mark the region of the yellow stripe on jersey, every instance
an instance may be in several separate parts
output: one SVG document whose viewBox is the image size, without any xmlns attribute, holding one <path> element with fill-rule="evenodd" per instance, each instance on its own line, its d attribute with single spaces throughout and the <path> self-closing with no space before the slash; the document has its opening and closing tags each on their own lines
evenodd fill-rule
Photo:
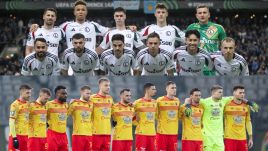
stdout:
<svg viewBox="0 0 268 151">
<path fill-rule="evenodd" d="M 248 134 L 251 135 L 252 135 L 252 129 L 250 115 L 250 111 L 249 106 L 244 103 L 238 104 L 236 104 L 233 100 L 227 104 L 226 105 L 224 111 L 225 129 L 224 133 L 224 137 L 230 139 L 242 140 L 246 140 L 246 128 L 247 126 Z"/>
<path fill-rule="evenodd" d="M 113 140 L 133 140 L 132 131 L 132 121 L 134 114 L 134 107 L 127 105 L 125 105 L 119 102 L 120 103 L 116 103 L 112 108 L 112 116 L 114 121 L 116 121 L 117 125 L 116 123 L 115 130 L 113 136 Z"/>
<path fill-rule="evenodd" d="M 45 105 L 43 105 L 36 101 L 36 102 L 31 103 L 29 109 L 29 133 L 28 137 L 32 137 L 45 138 L 46 136 L 46 129 L 47 115 L 47 111 Z"/>
<path fill-rule="evenodd" d="M 178 133 L 178 126 L 179 118 L 178 114 L 179 112 L 180 100 L 177 98 L 171 99 L 166 96 L 162 96 L 157 99 L 157 133 L 161 134 L 172 135 L 177 135 Z"/>
</svg>

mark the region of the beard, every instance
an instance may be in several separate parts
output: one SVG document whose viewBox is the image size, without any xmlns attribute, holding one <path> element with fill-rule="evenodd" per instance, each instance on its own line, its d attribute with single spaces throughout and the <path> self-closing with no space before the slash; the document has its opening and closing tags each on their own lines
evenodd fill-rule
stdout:
<svg viewBox="0 0 268 151">
<path fill-rule="evenodd" d="M 75 52 L 79 53 L 83 52 L 84 49 L 82 48 L 77 48 L 76 47 Z"/>
<path fill-rule="evenodd" d="M 65 98 L 59 98 L 57 99 L 61 102 L 66 102 L 68 100 Z"/>
<path fill-rule="evenodd" d="M 46 57 L 45 56 L 45 53 L 47 52 L 38 52 L 36 53 L 37 57 L 42 58 Z"/>
</svg>

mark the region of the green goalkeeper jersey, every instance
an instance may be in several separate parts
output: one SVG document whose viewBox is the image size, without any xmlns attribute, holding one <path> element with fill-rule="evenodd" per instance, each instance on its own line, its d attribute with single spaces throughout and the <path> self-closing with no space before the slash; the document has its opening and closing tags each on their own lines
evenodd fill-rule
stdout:
<svg viewBox="0 0 268 151">
<path fill-rule="evenodd" d="M 219 51 L 219 47 L 220 43 L 226 36 L 226 34 L 224 28 L 220 25 L 215 23 L 209 22 L 208 23 L 208 24 L 193 23 L 187 27 L 187 30 L 198 30 L 200 33 L 200 43 L 199 47 L 204 49 L 208 51 L 208 52 L 212 52 Z"/>
<path fill-rule="evenodd" d="M 217 102 L 212 99 L 212 97 L 208 97 L 210 98 L 202 99 L 201 98 L 200 103 L 203 107 L 204 108 L 204 112 L 202 118 L 202 124 L 203 126 L 202 131 L 203 135 L 210 136 L 223 136 L 223 115 L 224 107 L 227 103 L 231 101 L 232 97 L 223 97 L 221 100 L 217 101 Z"/>
</svg>

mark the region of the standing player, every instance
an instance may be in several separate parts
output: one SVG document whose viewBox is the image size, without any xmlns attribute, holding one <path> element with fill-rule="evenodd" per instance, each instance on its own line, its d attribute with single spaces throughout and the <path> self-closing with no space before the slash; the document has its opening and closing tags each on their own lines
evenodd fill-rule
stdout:
<svg viewBox="0 0 268 151">
<path fill-rule="evenodd" d="M 48 146 L 47 145 L 46 133 L 47 131 L 46 127 L 47 119 L 47 111 L 45 105 L 49 98 L 50 100 L 51 93 L 49 89 L 45 88 L 41 88 L 39 92 L 39 96 L 35 102 L 30 103 L 29 112 L 29 132 L 28 139 L 29 137 L 28 144 L 28 151 L 46 151 Z"/>
<path fill-rule="evenodd" d="M 120 98 L 121 100 L 112 107 L 112 114 L 113 120 L 115 124 L 115 128 L 113 136 L 112 149 L 112 151 L 124 151 L 122 150 L 128 151 L 132 151 L 132 142 L 133 138 L 132 133 L 132 121 L 134 114 L 134 108 L 131 104 L 131 94 L 130 89 L 124 89 L 120 91 Z"/>
<path fill-rule="evenodd" d="M 49 52 L 47 52 L 47 44 L 45 39 L 43 38 L 36 38 L 34 44 L 35 52 L 32 53 L 25 57 L 24 60 L 22 67 L 21 74 L 26 76 L 31 75 L 58 75 L 59 73 L 59 60 L 57 56 L 52 54 Z"/>
<path fill-rule="evenodd" d="M 69 66 L 71 67 L 74 73 L 74 75 L 88 75 L 93 76 L 94 74 L 93 70 L 95 69 L 98 58 L 97 53 L 85 47 L 85 37 L 83 34 L 77 33 L 78 34 L 74 34 L 72 38 L 73 48 L 66 49 L 64 52 L 62 66 L 61 73 L 64 75 L 68 75 L 68 70 Z"/>
<path fill-rule="evenodd" d="M 47 135 L 48 151 L 56 151 L 54 150 L 68 151 L 68 142 L 66 133 L 67 113 L 68 106 L 66 102 L 67 100 L 67 94 L 66 87 L 62 86 L 57 86 L 54 91 L 56 98 L 53 100 L 46 103 L 47 115 L 48 126 Z"/>
<path fill-rule="evenodd" d="M 57 11 L 53 8 L 46 8 L 43 15 L 44 25 L 40 28 L 39 28 L 34 32 L 30 32 L 27 39 L 25 55 L 26 56 L 33 52 L 35 38 L 45 38 L 48 45 L 48 52 L 49 52 L 57 56 L 58 56 L 58 50 L 60 41 L 64 39 L 65 35 L 64 31 L 60 28 L 58 27 L 54 27 L 57 15 Z"/>
<path fill-rule="evenodd" d="M 173 25 L 169 25 L 167 24 L 168 10 L 166 6 L 162 3 L 158 3 L 156 6 L 155 13 L 156 21 L 156 25 L 154 24 L 147 26 L 140 31 L 139 33 L 141 37 L 142 40 L 148 39 L 149 34 L 154 33 L 154 32 L 160 35 L 160 47 L 161 48 L 170 52 L 172 54 L 175 49 L 175 41 L 179 41 L 184 42 L 185 35 L 184 34 L 180 29 Z"/>
<path fill-rule="evenodd" d="M 172 59 L 172 54 L 168 51 L 160 48 L 160 38 L 158 34 L 154 32 L 149 35 L 148 34 L 147 43 L 148 48 L 146 48 L 142 50 L 138 53 L 136 57 L 137 65 L 134 71 L 135 76 L 136 75 L 162 75 L 166 74 L 167 71 L 168 75 L 173 75 L 173 71 L 175 67 L 173 62 Z"/>
<path fill-rule="evenodd" d="M 195 88 L 190 91 L 191 107 L 192 111 L 192 115 L 189 117 L 188 118 L 185 114 L 186 106 L 185 104 L 181 106 L 179 115 L 182 121 L 182 151 L 201 151 L 203 150 L 202 141 L 202 131 L 201 133 L 202 123 L 203 108 L 200 104 L 201 92 L 198 88 Z"/>
<path fill-rule="evenodd" d="M 249 74 L 248 64 L 247 63 L 245 59 L 240 55 L 236 53 L 235 52 L 235 41 L 233 38 L 227 37 L 221 43 L 221 52 L 217 53 L 214 53 L 216 54 L 212 56 L 214 64 L 214 67 L 216 71 L 216 75 L 221 75 L 240 76 L 248 76 Z"/>
<path fill-rule="evenodd" d="M 110 49 L 106 50 L 103 54 L 102 52 L 100 60 L 101 68 L 105 75 L 108 70 L 108 75 L 119 75 L 117 76 L 124 75 L 131 75 L 131 72 L 134 68 L 136 64 L 135 63 L 135 59 L 134 55 L 135 55 L 133 51 L 124 48 L 125 44 L 124 43 L 124 36 L 120 34 L 114 34 L 112 38 L 112 49 Z"/>
<path fill-rule="evenodd" d="M 135 133 L 136 135 L 136 151 L 145 151 L 143 150 L 150 151 L 155 151 L 155 134 L 156 136 L 155 127 L 155 122 L 156 116 L 157 104 L 155 100 L 152 97 L 156 95 L 156 88 L 154 84 L 150 83 L 146 83 L 144 86 L 144 97 L 137 100 L 134 103 L 135 114 L 134 121 L 137 125 Z"/>
<path fill-rule="evenodd" d="M 247 151 L 253 146 L 252 127 L 250 115 L 250 110 L 249 106 L 245 103 L 243 102 L 245 94 L 245 88 L 242 86 L 235 86 L 233 89 L 233 100 L 230 102 L 226 104 L 224 111 L 224 119 L 225 123 L 224 130 L 224 137 L 225 151 Z M 246 132 L 249 136 L 249 140 L 247 145 L 247 137 Z"/>
<path fill-rule="evenodd" d="M 100 78 L 98 84 L 99 82 L 99 91 L 98 93 L 91 96 L 90 100 L 93 104 L 93 151 L 108 151 L 110 150 L 111 132 L 111 110 L 113 103 L 113 98 L 109 95 L 110 87 L 110 83 L 109 79 L 105 78 Z"/>
<path fill-rule="evenodd" d="M 89 86 L 85 86 L 81 87 L 80 92 L 81 96 L 80 99 L 76 99 L 70 103 L 70 105 L 68 109 L 68 115 L 71 115 L 73 120 L 73 125 L 72 144 L 72 150 L 75 151 L 91 151 L 92 149 L 92 119 L 91 114 L 92 116 L 93 105 L 91 101 L 90 103 L 90 99 L 91 91 Z"/>
<path fill-rule="evenodd" d="M 197 18 L 199 22 L 198 23 L 194 23 L 188 26 L 187 29 L 188 30 L 198 30 L 201 35 L 201 39 L 200 37 L 201 42 L 199 46 L 201 48 L 207 51 L 208 52 L 215 52 L 219 50 L 219 46 L 221 41 L 226 37 L 226 34 L 224 28 L 220 25 L 209 21 L 210 15 L 209 9 L 208 7 L 204 5 L 201 5 L 196 8 L 196 18 Z M 215 72 L 214 72 L 210 70 L 205 67 L 204 74 L 209 76 L 210 75 L 215 75 Z"/>
<path fill-rule="evenodd" d="M 200 48 L 198 48 L 198 45 L 200 41 L 200 33 L 196 30 L 188 30 L 186 33 L 186 46 L 182 46 L 176 49 L 173 54 L 173 57 L 175 60 L 179 70 L 179 75 L 185 76 L 190 75 L 195 75 L 195 76 L 199 75 L 203 75 L 203 71 L 204 65 L 205 65 L 212 69 L 213 67 L 212 61 L 209 53 L 208 53 L 204 50 Z"/>
<path fill-rule="evenodd" d="M 180 100 L 174 96 L 176 96 L 176 85 L 173 81 L 168 81 L 166 84 L 166 92 L 167 92 L 166 96 L 159 97 L 157 100 L 157 115 L 156 117 L 157 121 L 157 125 L 156 146 L 156 150 L 159 151 L 177 151 L 178 147 L 178 125 L 179 119 L 178 115 L 179 112 Z"/>
<path fill-rule="evenodd" d="M 14 151 L 18 150 L 23 151 L 27 151 L 28 135 L 29 109 L 29 104 L 28 102 L 31 96 L 32 90 L 32 88 L 28 85 L 21 85 L 19 89 L 20 97 L 14 101 L 10 106 L 9 126 L 10 130 L 9 134 L 8 151 Z"/>
</svg>

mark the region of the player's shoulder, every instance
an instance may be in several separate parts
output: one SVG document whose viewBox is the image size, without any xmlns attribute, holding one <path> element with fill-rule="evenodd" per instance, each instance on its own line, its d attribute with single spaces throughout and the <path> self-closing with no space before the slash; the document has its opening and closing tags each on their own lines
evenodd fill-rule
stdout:
<svg viewBox="0 0 268 151">
<path fill-rule="evenodd" d="M 94 51 L 87 48 L 85 48 L 85 53 L 94 57 L 94 59 L 98 59 L 98 54 Z"/>
<path fill-rule="evenodd" d="M 163 96 L 161 96 L 157 98 L 156 101 L 158 102 L 163 101 L 165 97 Z"/>
<path fill-rule="evenodd" d="M 17 99 L 13 101 L 10 105 L 12 107 L 17 107 L 19 105 L 19 101 Z"/>
<path fill-rule="evenodd" d="M 53 61 L 58 62 L 59 58 L 58 60 L 58 56 L 56 56 L 56 55 L 49 52 L 46 52 L 46 56 L 52 59 Z"/>
<path fill-rule="evenodd" d="M 247 65 L 247 62 L 244 57 L 240 55 L 237 53 L 235 53 L 235 57 L 234 58 L 239 61 L 246 65 Z"/>
<path fill-rule="evenodd" d="M 24 63 L 27 64 L 32 61 L 35 60 L 36 56 L 35 54 L 37 53 L 33 52 L 31 54 L 27 55 L 24 59 Z"/>
<path fill-rule="evenodd" d="M 160 53 L 161 53 L 169 57 L 170 58 L 172 58 L 172 53 L 164 49 L 160 48 Z"/>
<path fill-rule="evenodd" d="M 128 49 L 124 49 L 124 53 L 128 55 L 135 56 L 135 52 L 131 50 Z"/>
<path fill-rule="evenodd" d="M 216 27 L 220 29 L 224 29 L 222 25 L 218 24 L 219 23 L 210 22 L 211 25 Z"/>
<path fill-rule="evenodd" d="M 148 48 L 149 47 L 145 48 L 139 51 L 137 55 L 137 58 L 139 58 L 147 54 L 148 54 Z"/>
<path fill-rule="evenodd" d="M 210 56 L 210 53 L 209 53 L 205 50 L 201 48 L 197 48 L 199 49 L 199 53 L 205 55 Z"/>
<path fill-rule="evenodd" d="M 100 60 L 101 59 L 103 59 L 112 55 L 113 55 L 113 49 L 111 48 L 106 50 L 101 54 Z"/>
<path fill-rule="evenodd" d="M 187 28 L 187 30 L 192 30 L 196 29 L 200 27 L 200 24 L 198 23 L 194 23 L 190 24 Z"/>
<path fill-rule="evenodd" d="M 74 48 L 68 48 L 64 50 L 64 57 L 65 55 L 69 55 L 73 53 L 74 53 Z"/>
</svg>

